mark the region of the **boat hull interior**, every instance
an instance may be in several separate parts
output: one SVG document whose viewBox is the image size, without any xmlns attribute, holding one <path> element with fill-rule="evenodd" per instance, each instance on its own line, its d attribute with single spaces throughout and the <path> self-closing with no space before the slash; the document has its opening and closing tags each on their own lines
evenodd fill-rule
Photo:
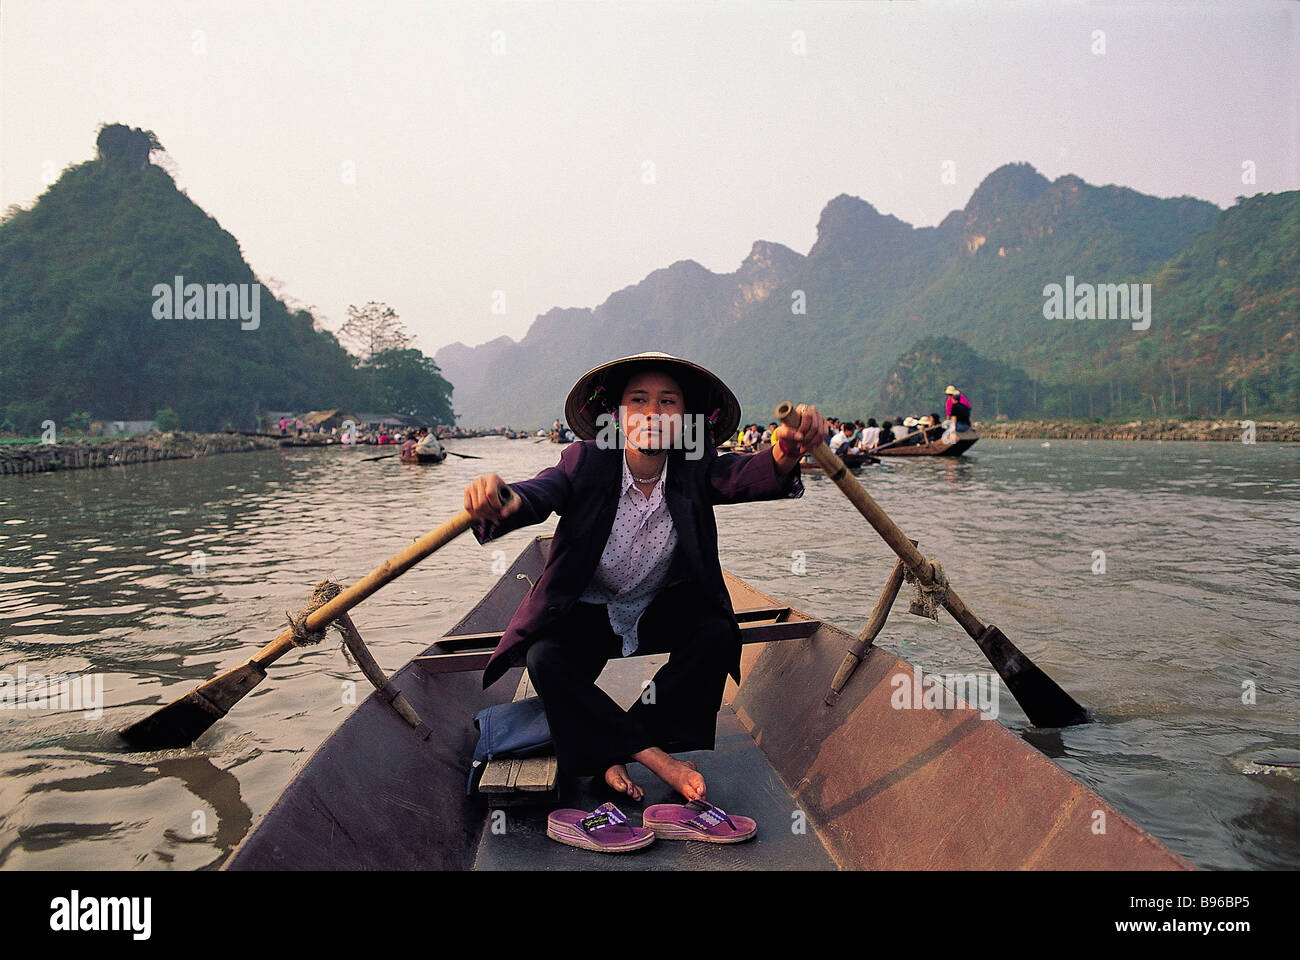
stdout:
<svg viewBox="0 0 1300 960">
<path fill-rule="evenodd" d="M 633 854 L 599 854 L 564 846 L 545 837 L 546 817 L 557 802 L 492 809 L 483 799 L 465 795 L 469 765 L 477 735 L 471 718 L 485 706 L 511 700 L 522 671 L 516 667 L 488 691 L 481 690 L 481 670 L 446 672 L 414 659 L 391 678 L 433 732 L 423 740 L 384 702 L 372 694 L 325 741 L 225 864 L 225 869 L 534 869 L 1187 869 L 1183 860 L 999 722 L 960 702 L 952 709 L 895 709 L 890 701 L 901 676 L 913 679 L 913 668 L 883 648 L 872 648 L 833 707 L 823 701 L 852 636 L 823 622 L 809 638 L 746 644 L 741 687 L 728 680 L 714 750 L 682 755 L 699 763 L 713 803 L 759 822 L 759 836 L 745 844 L 721 845 L 663 840 Z M 447 635 L 502 632 L 524 595 L 543 567 L 551 538 L 531 541 L 496 586 Z M 599 683 L 619 701 L 631 704 L 664 657 L 646 656 L 610 662 Z M 643 803 L 619 802 L 635 825 L 644 804 L 681 801 L 638 763 L 628 771 L 647 792 Z M 558 805 L 590 810 L 609 797 L 588 778 L 564 783 Z M 778 606 L 777 601 L 727 574 L 735 610 Z M 1097 811 L 1105 813 L 1105 834 L 1096 833 Z M 789 619 L 812 619 L 792 609 Z"/>
</svg>

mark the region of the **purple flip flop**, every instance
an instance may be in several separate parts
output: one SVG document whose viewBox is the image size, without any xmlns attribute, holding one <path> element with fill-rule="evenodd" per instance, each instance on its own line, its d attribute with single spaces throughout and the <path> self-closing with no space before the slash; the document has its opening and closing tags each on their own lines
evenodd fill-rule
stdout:
<svg viewBox="0 0 1300 960">
<path fill-rule="evenodd" d="M 703 800 L 694 800 L 685 805 L 671 804 L 657 804 L 644 809 L 643 822 L 658 838 L 672 840 L 690 840 L 717 843 L 736 843 L 751 839 L 757 832 L 757 823 L 752 818 L 728 814 L 720 808 Z"/>
<path fill-rule="evenodd" d="M 655 841 L 655 833 L 648 829 L 631 826 L 620 810 L 610 801 L 590 812 L 569 808 L 553 811 L 548 818 L 547 835 L 558 842 L 583 849 L 606 853 L 623 853 L 642 849 Z"/>
</svg>

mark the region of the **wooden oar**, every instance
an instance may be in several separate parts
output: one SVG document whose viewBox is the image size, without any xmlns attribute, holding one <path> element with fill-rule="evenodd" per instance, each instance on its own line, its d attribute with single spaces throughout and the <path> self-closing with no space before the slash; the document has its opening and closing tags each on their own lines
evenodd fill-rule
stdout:
<svg viewBox="0 0 1300 960">
<path fill-rule="evenodd" d="M 362 458 L 361 462 L 372 462 L 390 458 L 395 456 L 399 456 L 399 454 L 390 454 L 381 456 Z"/>
<path fill-rule="evenodd" d="M 467 455 L 454 452 L 449 450 L 444 450 L 448 455 L 455 456 L 468 459 L 481 459 L 484 457 L 473 455 Z"/>
<path fill-rule="evenodd" d="M 147 717 L 119 731 L 122 738 L 137 749 L 155 749 L 186 746 L 207 730 L 265 678 L 267 667 L 294 647 L 295 631 L 289 627 L 245 663 L 210 680 Z M 307 632 L 321 630 L 381 588 L 470 528 L 473 521 L 467 510 L 460 512 L 309 614 L 303 624 Z M 504 484 L 497 492 L 503 506 L 514 496 Z"/>
<path fill-rule="evenodd" d="M 1087 722 L 1087 711 L 1055 683 L 994 626 L 984 624 L 965 604 L 949 585 L 943 600 L 944 607 L 977 643 L 1033 724 L 1040 727 L 1061 727 Z M 810 451 L 819 464 L 921 583 L 928 586 L 934 583 L 934 569 L 913 543 L 866 492 L 839 458 L 822 442 Z M 801 416 L 788 401 L 776 408 L 776 418 L 793 429 L 799 428 Z"/>
</svg>

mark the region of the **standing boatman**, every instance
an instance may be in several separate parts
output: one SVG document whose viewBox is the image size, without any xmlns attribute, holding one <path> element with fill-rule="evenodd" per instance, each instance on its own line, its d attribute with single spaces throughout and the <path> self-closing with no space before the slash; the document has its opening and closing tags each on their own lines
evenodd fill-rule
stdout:
<svg viewBox="0 0 1300 960">
<path fill-rule="evenodd" d="M 945 391 L 947 396 L 945 408 L 945 418 L 953 418 L 955 422 L 955 428 L 959 433 L 971 429 L 970 415 L 971 411 L 971 402 L 954 385 L 948 385 Z"/>
</svg>

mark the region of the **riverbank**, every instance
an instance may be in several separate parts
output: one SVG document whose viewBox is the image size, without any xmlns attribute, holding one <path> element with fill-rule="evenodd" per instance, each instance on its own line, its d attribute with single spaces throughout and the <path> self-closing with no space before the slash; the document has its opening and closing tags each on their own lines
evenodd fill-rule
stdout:
<svg viewBox="0 0 1300 960">
<path fill-rule="evenodd" d="M 977 423 L 980 437 L 1003 439 L 1060 439 L 1206 441 L 1244 441 L 1248 428 L 1243 424 L 1254 423 L 1254 442 L 1300 442 L 1300 421 L 1261 421 L 1223 419 L 1219 420 L 1164 420 L 1136 421 L 1120 424 L 1035 420 Z"/>
<path fill-rule="evenodd" d="M 260 450 L 279 447 L 277 439 L 219 434 L 202 434 L 171 432 L 133 437 L 107 438 L 76 437 L 53 443 L 0 444 L 0 475 L 32 474 L 58 470 L 87 469 Z"/>
</svg>

